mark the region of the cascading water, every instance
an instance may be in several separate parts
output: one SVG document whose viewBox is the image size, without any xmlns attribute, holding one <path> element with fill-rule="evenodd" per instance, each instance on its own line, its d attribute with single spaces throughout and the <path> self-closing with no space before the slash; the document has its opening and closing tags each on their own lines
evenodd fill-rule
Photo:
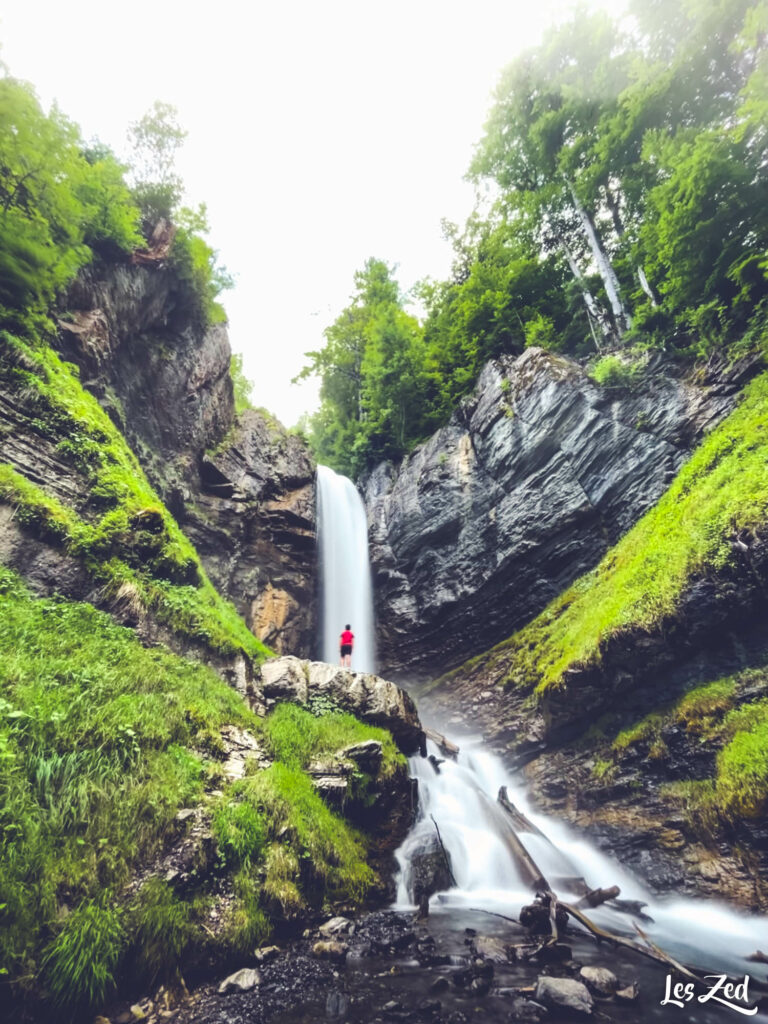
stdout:
<svg viewBox="0 0 768 1024">
<path fill-rule="evenodd" d="M 323 661 L 335 663 L 339 660 L 339 637 L 346 624 L 350 624 L 355 637 L 352 664 L 356 671 L 375 672 L 375 646 L 373 616 L 373 601 L 365 506 L 353 482 L 324 466 L 317 466 L 317 504 L 318 538 L 321 590 L 321 648 Z"/>
<path fill-rule="evenodd" d="M 456 887 L 440 897 L 433 897 L 433 907 L 469 906 L 517 917 L 523 904 L 530 903 L 533 894 L 520 875 L 518 867 L 504 838 L 510 828 L 496 799 L 500 786 L 506 786 L 512 803 L 545 835 L 519 833 L 527 850 L 563 900 L 576 902 L 582 893 L 568 889 L 568 882 L 581 877 L 592 887 L 620 885 L 622 898 L 647 903 L 642 927 L 654 942 L 682 961 L 705 968 L 717 968 L 739 975 L 755 968 L 744 959 L 767 941 L 768 923 L 765 918 L 749 917 L 709 900 L 686 899 L 658 900 L 645 891 L 639 882 L 587 842 L 574 836 L 564 824 L 539 814 L 529 807 L 524 788 L 506 771 L 498 758 L 472 746 L 466 751 L 462 749 L 456 761 L 443 760 L 437 773 L 428 759 L 411 758 L 411 773 L 419 780 L 420 818 L 396 854 L 400 868 L 398 883 L 398 906 L 412 905 L 412 858 L 438 826 L 442 842 L 449 854 Z M 633 934 L 632 917 L 604 905 L 588 912 L 594 922 L 619 934 Z M 428 752 L 440 759 L 440 751 L 430 742 Z"/>
<path fill-rule="evenodd" d="M 744 958 L 768 942 L 768 923 L 765 918 L 750 917 L 708 900 L 681 899 L 655 900 L 635 879 L 561 823 L 536 813 L 528 805 L 524 788 L 505 770 L 500 760 L 472 744 L 461 751 L 456 761 L 445 759 L 437 771 L 427 758 L 411 758 L 411 773 L 419 782 L 419 819 L 396 854 L 400 866 L 397 906 L 412 908 L 412 859 L 439 828 L 440 839 L 449 855 L 456 887 L 432 899 L 432 910 L 456 914 L 463 908 L 517 916 L 522 905 L 531 901 L 532 892 L 522 878 L 506 839 L 510 827 L 496 800 L 500 786 L 506 786 L 513 802 L 544 835 L 520 832 L 526 848 L 561 898 L 577 900 L 581 894 L 570 889 L 568 880 L 583 878 L 590 887 L 620 885 L 622 899 L 640 901 L 647 905 L 642 926 L 652 940 L 678 959 L 699 967 L 744 974 L 755 968 Z M 318 533 L 322 595 L 322 650 L 325 661 L 337 662 L 339 633 L 348 621 L 356 637 L 352 668 L 364 671 L 375 670 L 372 591 L 365 507 L 352 482 L 325 467 L 318 467 Z M 632 935 L 632 917 L 606 905 L 588 911 L 595 923 L 615 933 Z M 430 742 L 430 753 L 439 759 L 440 751 Z M 763 1012 L 752 1020 L 766 1021 Z"/>
</svg>

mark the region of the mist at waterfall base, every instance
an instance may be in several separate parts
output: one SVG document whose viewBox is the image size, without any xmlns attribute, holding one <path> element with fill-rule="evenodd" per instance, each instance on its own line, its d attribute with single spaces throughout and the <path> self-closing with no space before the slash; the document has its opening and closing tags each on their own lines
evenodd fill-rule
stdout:
<svg viewBox="0 0 768 1024">
<path fill-rule="evenodd" d="M 368 551 L 367 517 L 363 500 L 351 480 L 324 466 L 317 466 L 317 518 L 321 603 L 321 658 L 334 665 L 339 659 L 339 637 L 348 622 L 355 637 L 351 668 L 364 672 L 375 672 L 375 646 L 371 573 Z"/>
<path fill-rule="evenodd" d="M 443 759 L 438 773 L 427 758 L 411 757 L 410 772 L 418 780 L 419 802 L 418 819 L 396 854 L 399 867 L 396 909 L 412 911 L 411 858 L 437 828 L 450 858 L 456 887 L 431 897 L 430 928 L 461 930 L 469 924 L 490 933 L 504 927 L 500 919 L 490 915 L 477 922 L 478 913 L 515 917 L 534 895 L 522 879 L 504 836 L 510 827 L 496 798 L 500 787 L 506 786 L 511 800 L 545 836 L 520 832 L 524 845 L 562 900 L 577 902 L 582 893 L 569 890 L 567 879 L 583 878 L 590 888 L 620 885 L 622 899 L 647 903 L 640 925 L 651 941 L 679 960 L 702 969 L 763 978 L 766 971 L 744 958 L 768 944 L 768 921 L 705 899 L 652 897 L 635 877 L 557 820 L 537 813 L 528 803 L 524 787 L 481 743 L 465 741 L 457 760 Z M 373 599 L 365 506 L 352 482 L 326 467 L 318 467 L 318 542 L 321 585 L 322 657 L 330 663 L 338 663 L 340 631 L 348 621 L 355 635 L 353 670 L 375 671 Z M 652 980 L 654 993 L 664 970 L 629 952 L 597 946 L 582 939 L 578 956 L 593 956 L 602 967 L 624 962 L 625 970 Z M 593 921 L 607 930 L 637 939 L 632 917 L 605 904 L 587 912 Z M 674 1009 L 678 1020 L 711 1021 L 731 1012 L 707 1004 L 709 1008 L 690 1006 L 690 1015 Z M 665 1009 L 653 998 L 654 1016 L 666 1016 Z M 574 924 L 570 942 L 587 933 Z M 440 760 L 441 753 L 430 741 L 429 752 Z M 764 1023 L 768 1017 L 762 1012 L 750 1019 Z"/>
</svg>

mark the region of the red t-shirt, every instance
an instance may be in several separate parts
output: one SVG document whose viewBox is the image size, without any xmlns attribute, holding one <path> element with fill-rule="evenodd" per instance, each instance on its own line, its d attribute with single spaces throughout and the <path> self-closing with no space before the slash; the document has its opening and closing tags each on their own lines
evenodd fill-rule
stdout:
<svg viewBox="0 0 768 1024">
<path fill-rule="evenodd" d="M 341 645 L 353 645 L 354 635 L 350 630 L 344 630 L 341 634 L 340 641 Z"/>
</svg>

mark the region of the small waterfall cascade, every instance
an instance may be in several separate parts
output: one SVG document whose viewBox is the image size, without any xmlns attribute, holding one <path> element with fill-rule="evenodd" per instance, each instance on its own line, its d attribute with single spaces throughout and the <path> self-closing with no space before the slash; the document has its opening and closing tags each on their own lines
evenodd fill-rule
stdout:
<svg viewBox="0 0 768 1024">
<path fill-rule="evenodd" d="M 321 597 L 321 655 L 323 660 L 333 664 L 339 662 L 339 637 L 346 624 L 350 624 L 355 637 L 351 668 L 357 671 L 375 672 L 375 643 L 373 613 L 373 596 L 368 548 L 367 518 L 364 502 L 351 480 L 324 466 L 317 466 L 317 520 Z"/>
<path fill-rule="evenodd" d="M 755 969 L 745 958 L 759 948 L 764 948 L 768 933 L 768 919 L 742 914 L 712 900 L 685 898 L 660 899 L 646 892 L 640 882 L 585 840 L 574 835 L 563 823 L 531 810 L 524 787 L 506 771 L 500 760 L 478 746 L 462 748 L 457 760 L 443 759 L 438 773 L 426 758 L 412 757 L 409 768 L 419 783 L 419 819 L 397 852 L 399 867 L 397 905 L 412 907 L 413 858 L 434 840 L 437 825 L 442 843 L 449 854 L 456 887 L 430 901 L 433 910 L 450 912 L 451 907 L 473 907 L 515 917 L 533 895 L 522 878 L 504 837 L 510 828 L 496 798 L 500 787 L 506 786 L 510 800 L 543 834 L 519 832 L 526 849 L 562 899 L 576 903 L 582 893 L 573 890 L 573 881 L 582 877 L 591 888 L 620 885 L 622 899 L 647 903 L 641 926 L 653 941 L 678 959 L 705 968 L 714 967 L 740 975 Z M 618 934 L 633 935 L 632 916 L 605 905 L 588 911 L 594 922 Z M 443 758 L 437 747 L 429 742 L 429 754 Z"/>
</svg>

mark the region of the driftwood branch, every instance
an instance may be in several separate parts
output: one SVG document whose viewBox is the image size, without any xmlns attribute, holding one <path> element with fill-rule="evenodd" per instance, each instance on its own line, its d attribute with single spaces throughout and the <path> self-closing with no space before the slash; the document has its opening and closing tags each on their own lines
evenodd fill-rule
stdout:
<svg viewBox="0 0 768 1024">
<path fill-rule="evenodd" d="M 430 728 L 425 728 L 424 732 L 427 738 L 437 745 L 441 752 L 447 757 L 456 760 L 460 751 L 459 747 L 443 735 Z"/>
<path fill-rule="evenodd" d="M 589 891 L 574 905 L 578 908 L 583 908 L 587 907 L 594 908 L 602 904 L 619 896 L 621 889 L 615 885 L 609 888 L 600 888 Z"/>
<path fill-rule="evenodd" d="M 430 815 L 434 825 L 439 845 L 442 852 L 446 868 L 453 886 L 457 888 L 457 883 L 454 874 L 453 874 L 451 862 L 442 840 L 439 828 L 433 815 Z"/>
<path fill-rule="evenodd" d="M 514 827 L 521 831 L 532 833 L 544 839 L 552 845 L 548 836 L 544 833 L 521 812 L 508 797 L 507 788 L 503 785 L 499 790 L 497 798 L 499 804 L 509 816 Z"/>
</svg>

